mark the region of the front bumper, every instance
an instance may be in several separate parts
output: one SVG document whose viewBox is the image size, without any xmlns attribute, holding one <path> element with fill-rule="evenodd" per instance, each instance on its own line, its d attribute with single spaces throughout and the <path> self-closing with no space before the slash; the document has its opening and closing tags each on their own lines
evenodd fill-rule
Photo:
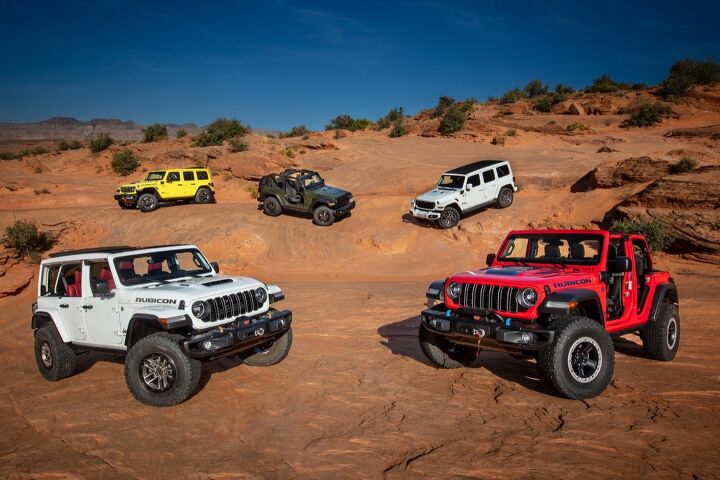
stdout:
<svg viewBox="0 0 720 480">
<path fill-rule="evenodd" d="M 208 331 L 186 337 L 181 343 L 181 348 L 186 355 L 192 358 L 207 360 L 211 360 L 223 357 L 234 356 L 253 347 L 276 340 L 288 331 L 292 322 L 292 313 L 288 310 L 279 311 L 271 308 L 268 312 L 252 317 L 238 317 L 232 324 L 214 328 Z"/>
<path fill-rule="evenodd" d="M 116 193 L 113 198 L 117 201 L 121 201 L 127 204 L 133 204 L 137 202 L 137 194 L 135 193 L 122 193 L 118 194 Z"/>
<path fill-rule="evenodd" d="M 345 214 L 349 212 L 350 210 L 354 209 L 356 204 L 354 200 L 352 200 L 347 203 L 346 204 L 339 207 L 334 208 L 333 212 L 336 216 L 340 216 Z"/>
<path fill-rule="evenodd" d="M 425 220 L 430 220 L 432 221 L 440 219 L 441 211 L 433 210 L 421 209 L 417 207 L 413 207 L 410 211 L 413 217 Z"/>
<path fill-rule="evenodd" d="M 554 341 L 554 331 L 541 328 L 539 325 L 503 317 L 491 310 L 475 308 L 468 308 L 452 312 L 445 304 L 441 303 L 420 313 L 423 326 L 432 332 L 446 336 L 451 342 L 471 346 L 477 346 L 479 341 L 481 345 L 498 348 L 505 350 L 539 350 Z"/>
</svg>

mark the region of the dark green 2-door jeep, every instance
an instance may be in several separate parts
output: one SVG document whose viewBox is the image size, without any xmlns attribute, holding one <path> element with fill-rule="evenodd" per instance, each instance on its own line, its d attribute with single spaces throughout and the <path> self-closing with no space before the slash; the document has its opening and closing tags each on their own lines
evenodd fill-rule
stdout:
<svg viewBox="0 0 720 480">
<path fill-rule="evenodd" d="M 321 226 L 329 226 L 339 217 L 348 213 L 356 206 L 351 193 L 334 187 L 326 186 L 324 181 L 318 173 L 310 170 L 288 169 L 281 173 L 264 176 L 260 179 L 259 192 L 259 197 L 264 213 L 270 216 L 279 216 L 284 210 L 312 214 L 314 223 Z"/>
</svg>

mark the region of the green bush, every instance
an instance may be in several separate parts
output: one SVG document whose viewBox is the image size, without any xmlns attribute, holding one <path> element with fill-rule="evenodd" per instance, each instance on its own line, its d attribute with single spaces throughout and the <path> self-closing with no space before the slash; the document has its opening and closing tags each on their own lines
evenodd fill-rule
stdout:
<svg viewBox="0 0 720 480">
<path fill-rule="evenodd" d="M 176 133 L 176 138 L 180 139 L 185 137 L 186 135 L 187 137 L 187 132 L 186 130 L 181 128 L 182 129 L 178 129 Z"/>
<path fill-rule="evenodd" d="M 659 102 L 647 103 L 642 105 L 623 122 L 620 126 L 627 127 L 649 127 L 662 122 L 663 118 L 667 118 L 674 113 L 670 107 Z"/>
<path fill-rule="evenodd" d="M 448 108 L 442 119 L 438 129 L 439 132 L 446 135 L 459 131 L 463 128 L 466 118 L 465 114 L 458 105 L 454 105 Z"/>
<path fill-rule="evenodd" d="M 649 87 L 646 83 L 642 82 L 638 83 L 635 83 L 630 86 L 630 89 L 634 91 L 648 89 Z"/>
<path fill-rule="evenodd" d="M 579 130 L 583 131 L 588 130 L 588 127 L 582 123 L 578 122 L 576 122 L 570 124 L 566 127 L 567 131 L 572 131 Z"/>
<path fill-rule="evenodd" d="M 242 136 L 250 133 L 250 126 L 242 124 L 239 120 L 235 119 L 218 118 L 210 124 L 199 134 L 195 137 L 193 146 L 201 147 L 222 145 L 224 141 L 235 137 Z"/>
<path fill-rule="evenodd" d="M 447 110 L 449 108 L 456 103 L 455 99 L 451 97 L 447 96 L 440 96 L 437 104 L 434 108 L 432 116 L 435 118 L 443 116 Z"/>
<path fill-rule="evenodd" d="M 32 149 L 31 152 L 32 155 L 40 155 L 45 154 L 50 152 L 45 148 L 39 146 Z"/>
<path fill-rule="evenodd" d="M 508 129 L 505 133 L 506 136 L 515 137 L 517 137 L 517 133 L 516 129 Z"/>
<path fill-rule="evenodd" d="M 401 137 L 407 135 L 407 129 L 405 123 L 404 117 L 402 117 L 395 120 L 393 124 L 392 128 L 388 135 L 389 137 L 394 138 Z"/>
<path fill-rule="evenodd" d="M 517 87 L 513 89 L 506 92 L 500 97 L 499 102 L 502 104 L 508 104 L 513 103 L 517 101 L 526 97 L 525 93 Z"/>
<path fill-rule="evenodd" d="M 279 138 L 302 137 L 312 132 L 303 125 L 299 125 L 293 127 L 289 132 L 285 134 L 281 133 L 279 134 Z"/>
<path fill-rule="evenodd" d="M 697 167 L 698 163 L 696 160 L 690 157 L 683 157 L 675 164 L 671 168 L 671 172 L 677 174 L 681 173 L 685 173 L 691 171 Z"/>
<path fill-rule="evenodd" d="M 585 88 L 585 91 L 591 93 L 611 93 L 620 90 L 630 90 L 630 84 L 615 81 L 610 75 L 605 74 L 593 80 L 591 85 Z"/>
<path fill-rule="evenodd" d="M 294 145 L 286 145 L 284 151 L 284 155 L 290 158 L 294 158 L 296 156 L 297 150 L 296 146 Z"/>
<path fill-rule="evenodd" d="M 248 151 L 249 147 L 248 143 L 241 137 L 235 137 L 229 140 L 229 148 L 230 152 L 234 153 Z"/>
<path fill-rule="evenodd" d="M 112 170 L 122 176 L 125 176 L 135 172 L 138 166 L 138 162 L 136 158 L 130 150 L 127 149 L 114 153 L 111 163 Z"/>
<path fill-rule="evenodd" d="M 356 119 L 346 114 L 342 114 L 333 119 L 325 128 L 327 130 L 339 130 L 343 129 L 353 132 L 366 129 L 373 123 L 370 120 L 362 118 Z"/>
<path fill-rule="evenodd" d="M 113 139 L 106 133 L 102 133 L 90 141 L 89 145 L 90 149 L 93 153 L 99 153 L 105 150 L 110 147 L 113 143 Z"/>
<path fill-rule="evenodd" d="M 572 86 L 567 86 L 561 83 L 558 83 L 555 87 L 555 93 L 559 95 L 567 95 L 571 94 L 575 92 L 575 90 Z"/>
<path fill-rule="evenodd" d="M 63 140 L 58 143 L 57 151 L 65 151 L 83 148 L 83 144 L 79 141 L 75 140 L 68 142 L 64 140 Z"/>
<path fill-rule="evenodd" d="M 567 98 L 565 94 L 548 94 L 541 97 L 537 100 L 533 106 L 534 110 L 547 113 L 551 111 L 552 107 L 557 104 L 566 100 Z"/>
<path fill-rule="evenodd" d="M 541 95 L 545 95 L 550 92 L 548 86 L 543 84 L 540 79 L 536 79 L 531 81 L 524 87 L 523 92 L 528 98 L 535 97 Z"/>
<path fill-rule="evenodd" d="M 5 228 L 5 234 L 2 240 L 4 246 L 13 250 L 16 257 L 21 258 L 29 257 L 34 262 L 39 260 L 40 253 L 52 247 L 55 240 L 50 233 L 40 231 L 34 222 L 23 220 L 17 220 L 13 223 Z"/>
<path fill-rule="evenodd" d="M 376 123 L 376 129 L 381 130 L 389 127 L 399 120 L 404 119 L 404 111 L 402 106 L 397 108 L 393 108 L 383 117 L 379 119 Z"/>
<path fill-rule="evenodd" d="M 657 251 L 666 251 L 673 244 L 674 239 L 668 230 L 665 224 L 656 219 L 637 219 L 633 220 L 629 219 L 623 220 L 615 220 L 612 224 L 610 230 L 614 232 L 628 234 L 640 234 L 644 236 L 650 245 L 651 249 Z"/>
<path fill-rule="evenodd" d="M 144 137 L 144 142 L 152 142 L 160 140 L 168 139 L 168 130 L 166 125 L 157 123 L 148 126 L 147 128 L 143 129 Z"/>
<path fill-rule="evenodd" d="M 687 58 L 676 62 L 671 66 L 668 78 L 661 83 L 660 88 L 660 94 L 666 96 L 680 96 L 685 95 L 690 88 L 695 85 L 707 85 L 720 82 L 720 64 L 711 60 L 701 61 L 697 61 Z"/>
</svg>

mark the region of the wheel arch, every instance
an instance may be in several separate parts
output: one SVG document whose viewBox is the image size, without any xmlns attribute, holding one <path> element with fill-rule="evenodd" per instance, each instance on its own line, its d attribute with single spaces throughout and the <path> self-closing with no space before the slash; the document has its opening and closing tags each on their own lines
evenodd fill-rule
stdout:
<svg viewBox="0 0 720 480">
<path fill-rule="evenodd" d="M 32 315 L 31 326 L 32 330 L 36 330 L 48 324 L 54 324 L 64 343 L 68 343 L 72 341 L 69 330 L 64 323 L 61 316 L 58 312 L 46 311 L 37 311 Z"/>
<path fill-rule="evenodd" d="M 315 209 L 321 206 L 325 206 L 331 209 L 332 211 L 332 207 L 329 206 L 330 201 L 331 200 L 322 198 L 317 198 L 319 199 L 315 199 L 311 202 L 310 209 L 311 212 L 314 212 Z"/>
<path fill-rule="evenodd" d="M 155 333 L 164 332 L 176 332 L 193 324 L 187 315 L 185 320 L 169 324 L 167 320 L 156 315 L 145 313 L 136 313 L 131 318 L 126 329 L 125 342 L 126 347 L 129 349 L 142 338 Z"/>
<path fill-rule="evenodd" d="M 560 316 L 565 317 L 582 313 L 582 315 L 595 321 L 603 325 L 605 324 L 605 318 L 600 300 L 596 292 L 589 289 L 571 289 L 549 294 L 539 308 L 540 313 L 550 316 Z"/>
<path fill-rule="evenodd" d="M 677 306 L 679 301 L 679 298 L 677 288 L 674 282 L 666 282 L 658 285 L 655 290 L 649 315 L 648 321 L 652 321 L 656 319 L 659 314 L 662 305 L 667 299 L 671 303 Z"/>
<path fill-rule="evenodd" d="M 158 199 L 162 198 L 156 188 L 152 187 L 147 187 L 137 192 L 138 197 L 141 195 L 149 193 L 155 195 Z"/>
</svg>

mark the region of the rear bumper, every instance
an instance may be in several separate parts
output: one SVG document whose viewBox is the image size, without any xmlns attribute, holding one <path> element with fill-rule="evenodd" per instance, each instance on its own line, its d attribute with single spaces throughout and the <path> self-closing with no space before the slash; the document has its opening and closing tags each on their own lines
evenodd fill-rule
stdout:
<svg viewBox="0 0 720 480">
<path fill-rule="evenodd" d="M 234 322 L 227 326 L 217 327 L 205 332 L 189 336 L 181 342 L 181 348 L 186 355 L 192 358 L 207 360 L 211 360 L 223 357 L 233 356 L 257 346 L 273 341 L 285 334 L 290 328 L 292 321 L 292 313 L 288 310 L 279 311 L 271 309 L 266 313 L 252 317 L 240 317 Z"/>
<path fill-rule="evenodd" d="M 423 325 L 432 332 L 446 336 L 451 342 L 472 346 L 477 346 L 479 340 L 482 345 L 508 350 L 539 350 L 554 341 L 554 331 L 540 328 L 538 325 L 502 317 L 493 311 L 484 309 L 466 309 L 454 312 L 450 310 L 443 303 L 421 312 L 421 320 Z"/>
<path fill-rule="evenodd" d="M 351 210 L 354 209 L 356 204 L 354 200 L 353 200 L 342 206 L 338 207 L 333 210 L 334 214 L 338 216 L 343 215 L 347 213 Z"/>
<path fill-rule="evenodd" d="M 425 220 L 430 220 L 432 221 L 440 219 L 441 211 L 421 209 L 414 206 L 410 211 L 413 217 Z"/>
</svg>

